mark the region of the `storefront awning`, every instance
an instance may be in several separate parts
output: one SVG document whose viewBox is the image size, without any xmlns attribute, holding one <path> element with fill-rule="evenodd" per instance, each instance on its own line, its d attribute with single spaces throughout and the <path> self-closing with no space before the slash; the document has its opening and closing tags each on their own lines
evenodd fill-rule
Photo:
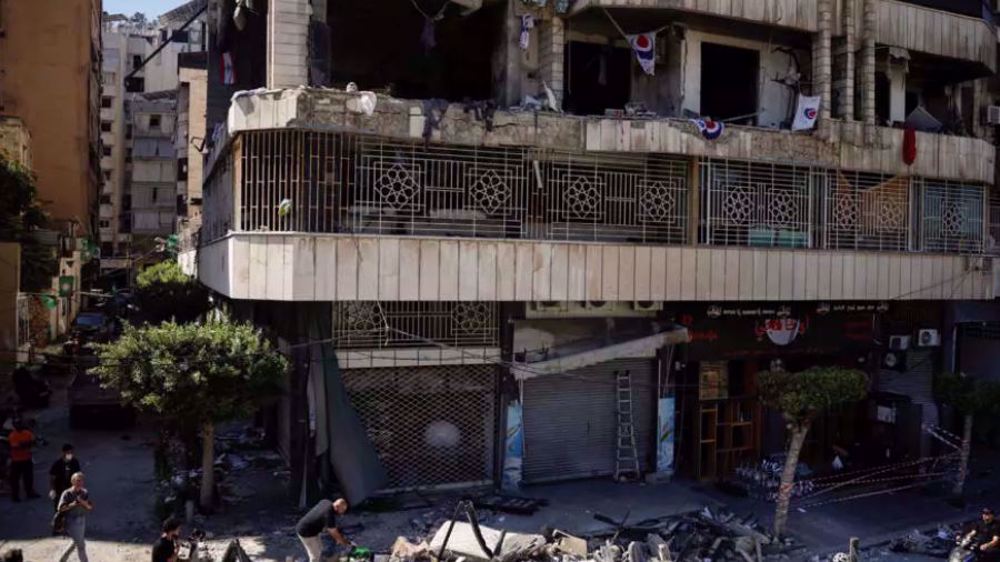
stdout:
<svg viewBox="0 0 1000 562">
<path fill-rule="evenodd" d="M 632 358 L 655 357 L 657 350 L 665 346 L 688 342 L 688 331 L 682 327 L 676 329 L 595 349 L 575 353 L 553 359 L 529 363 L 517 363 L 511 367 L 511 373 L 518 381 L 545 375 L 564 373 L 600 363 L 623 358 Z"/>
</svg>

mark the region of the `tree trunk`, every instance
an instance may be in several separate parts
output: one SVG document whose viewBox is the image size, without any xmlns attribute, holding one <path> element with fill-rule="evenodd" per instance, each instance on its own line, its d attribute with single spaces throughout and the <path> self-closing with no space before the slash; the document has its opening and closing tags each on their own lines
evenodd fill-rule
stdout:
<svg viewBox="0 0 1000 562">
<path fill-rule="evenodd" d="M 202 478 L 200 492 L 200 505 L 203 511 L 209 511 L 213 507 L 214 493 L 214 426 L 211 422 L 207 422 L 202 425 Z"/>
<path fill-rule="evenodd" d="M 783 471 L 779 488 L 774 523 L 774 533 L 780 537 L 784 532 L 788 517 L 789 508 L 795 479 L 798 461 L 810 424 L 791 425 L 791 437 L 785 465 Z"/>
<path fill-rule="evenodd" d="M 964 485 L 967 478 L 971 447 L 973 416 L 967 413 L 964 417 L 962 442 L 961 447 L 959 468 L 956 482 L 952 493 L 957 496 L 962 496 L 964 489 Z"/>
</svg>

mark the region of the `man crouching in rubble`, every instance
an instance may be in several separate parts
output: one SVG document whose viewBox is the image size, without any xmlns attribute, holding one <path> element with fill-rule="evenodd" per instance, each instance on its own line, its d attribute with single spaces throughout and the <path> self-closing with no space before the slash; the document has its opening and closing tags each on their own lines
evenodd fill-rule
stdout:
<svg viewBox="0 0 1000 562">
<path fill-rule="evenodd" d="M 296 527 L 296 531 L 307 552 L 309 562 L 319 562 L 322 558 L 323 545 L 320 536 L 325 529 L 338 545 L 346 547 L 354 546 L 338 528 L 337 516 L 346 513 L 348 509 L 348 502 L 342 498 L 337 498 L 332 502 L 327 499 L 322 499 L 308 512 L 300 519 Z"/>
</svg>

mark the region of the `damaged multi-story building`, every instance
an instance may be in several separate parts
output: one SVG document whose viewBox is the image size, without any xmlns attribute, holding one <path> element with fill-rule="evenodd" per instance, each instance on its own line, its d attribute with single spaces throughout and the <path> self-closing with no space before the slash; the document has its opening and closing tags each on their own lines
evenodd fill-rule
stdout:
<svg viewBox="0 0 1000 562">
<path fill-rule="evenodd" d="M 758 371 L 832 365 L 862 368 L 872 376 L 872 398 L 821 419 L 803 455 L 806 463 L 828 467 L 834 444 L 850 447 L 869 463 L 927 455 L 932 444 L 921 428 L 944 424 L 932 400 L 932 373 L 959 368 L 963 326 L 996 321 L 990 196 L 996 162 L 993 136 L 997 39 L 990 10 L 977 0 L 760 0 L 755 2 L 675 0 L 344 0 L 211 0 L 206 108 L 210 138 L 205 166 L 197 275 L 234 314 L 264 327 L 294 359 L 287 390 L 268 422 L 291 464 L 296 498 L 336 482 L 354 498 L 379 490 L 541 482 L 616 474 L 726 479 L 740 466 L 783 449 L 785 425 L 754 398 Z M 623 429 L 618 412 L 625 409 L 632 427 Z M 635 443 L 622 448 L 622 431 Z"/>
</svg>

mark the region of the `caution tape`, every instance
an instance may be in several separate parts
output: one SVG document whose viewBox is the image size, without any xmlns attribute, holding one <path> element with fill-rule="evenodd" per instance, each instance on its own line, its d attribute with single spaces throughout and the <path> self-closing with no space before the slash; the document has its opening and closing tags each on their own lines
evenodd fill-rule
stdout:
<svg viewBox="0 0 1000 562">
<path fill-rule="evenodd" d="M 917 483 L 899 487 L 848 496 L 846 497 L 817 502 L 795 506 L 800 509 L 804 509 L 859 499 L 885 494 L 893 493 L 899 491 L 920 487 L 937 482 L 948 482 L 950 479 L 943 479 Z"/>
</svg>

